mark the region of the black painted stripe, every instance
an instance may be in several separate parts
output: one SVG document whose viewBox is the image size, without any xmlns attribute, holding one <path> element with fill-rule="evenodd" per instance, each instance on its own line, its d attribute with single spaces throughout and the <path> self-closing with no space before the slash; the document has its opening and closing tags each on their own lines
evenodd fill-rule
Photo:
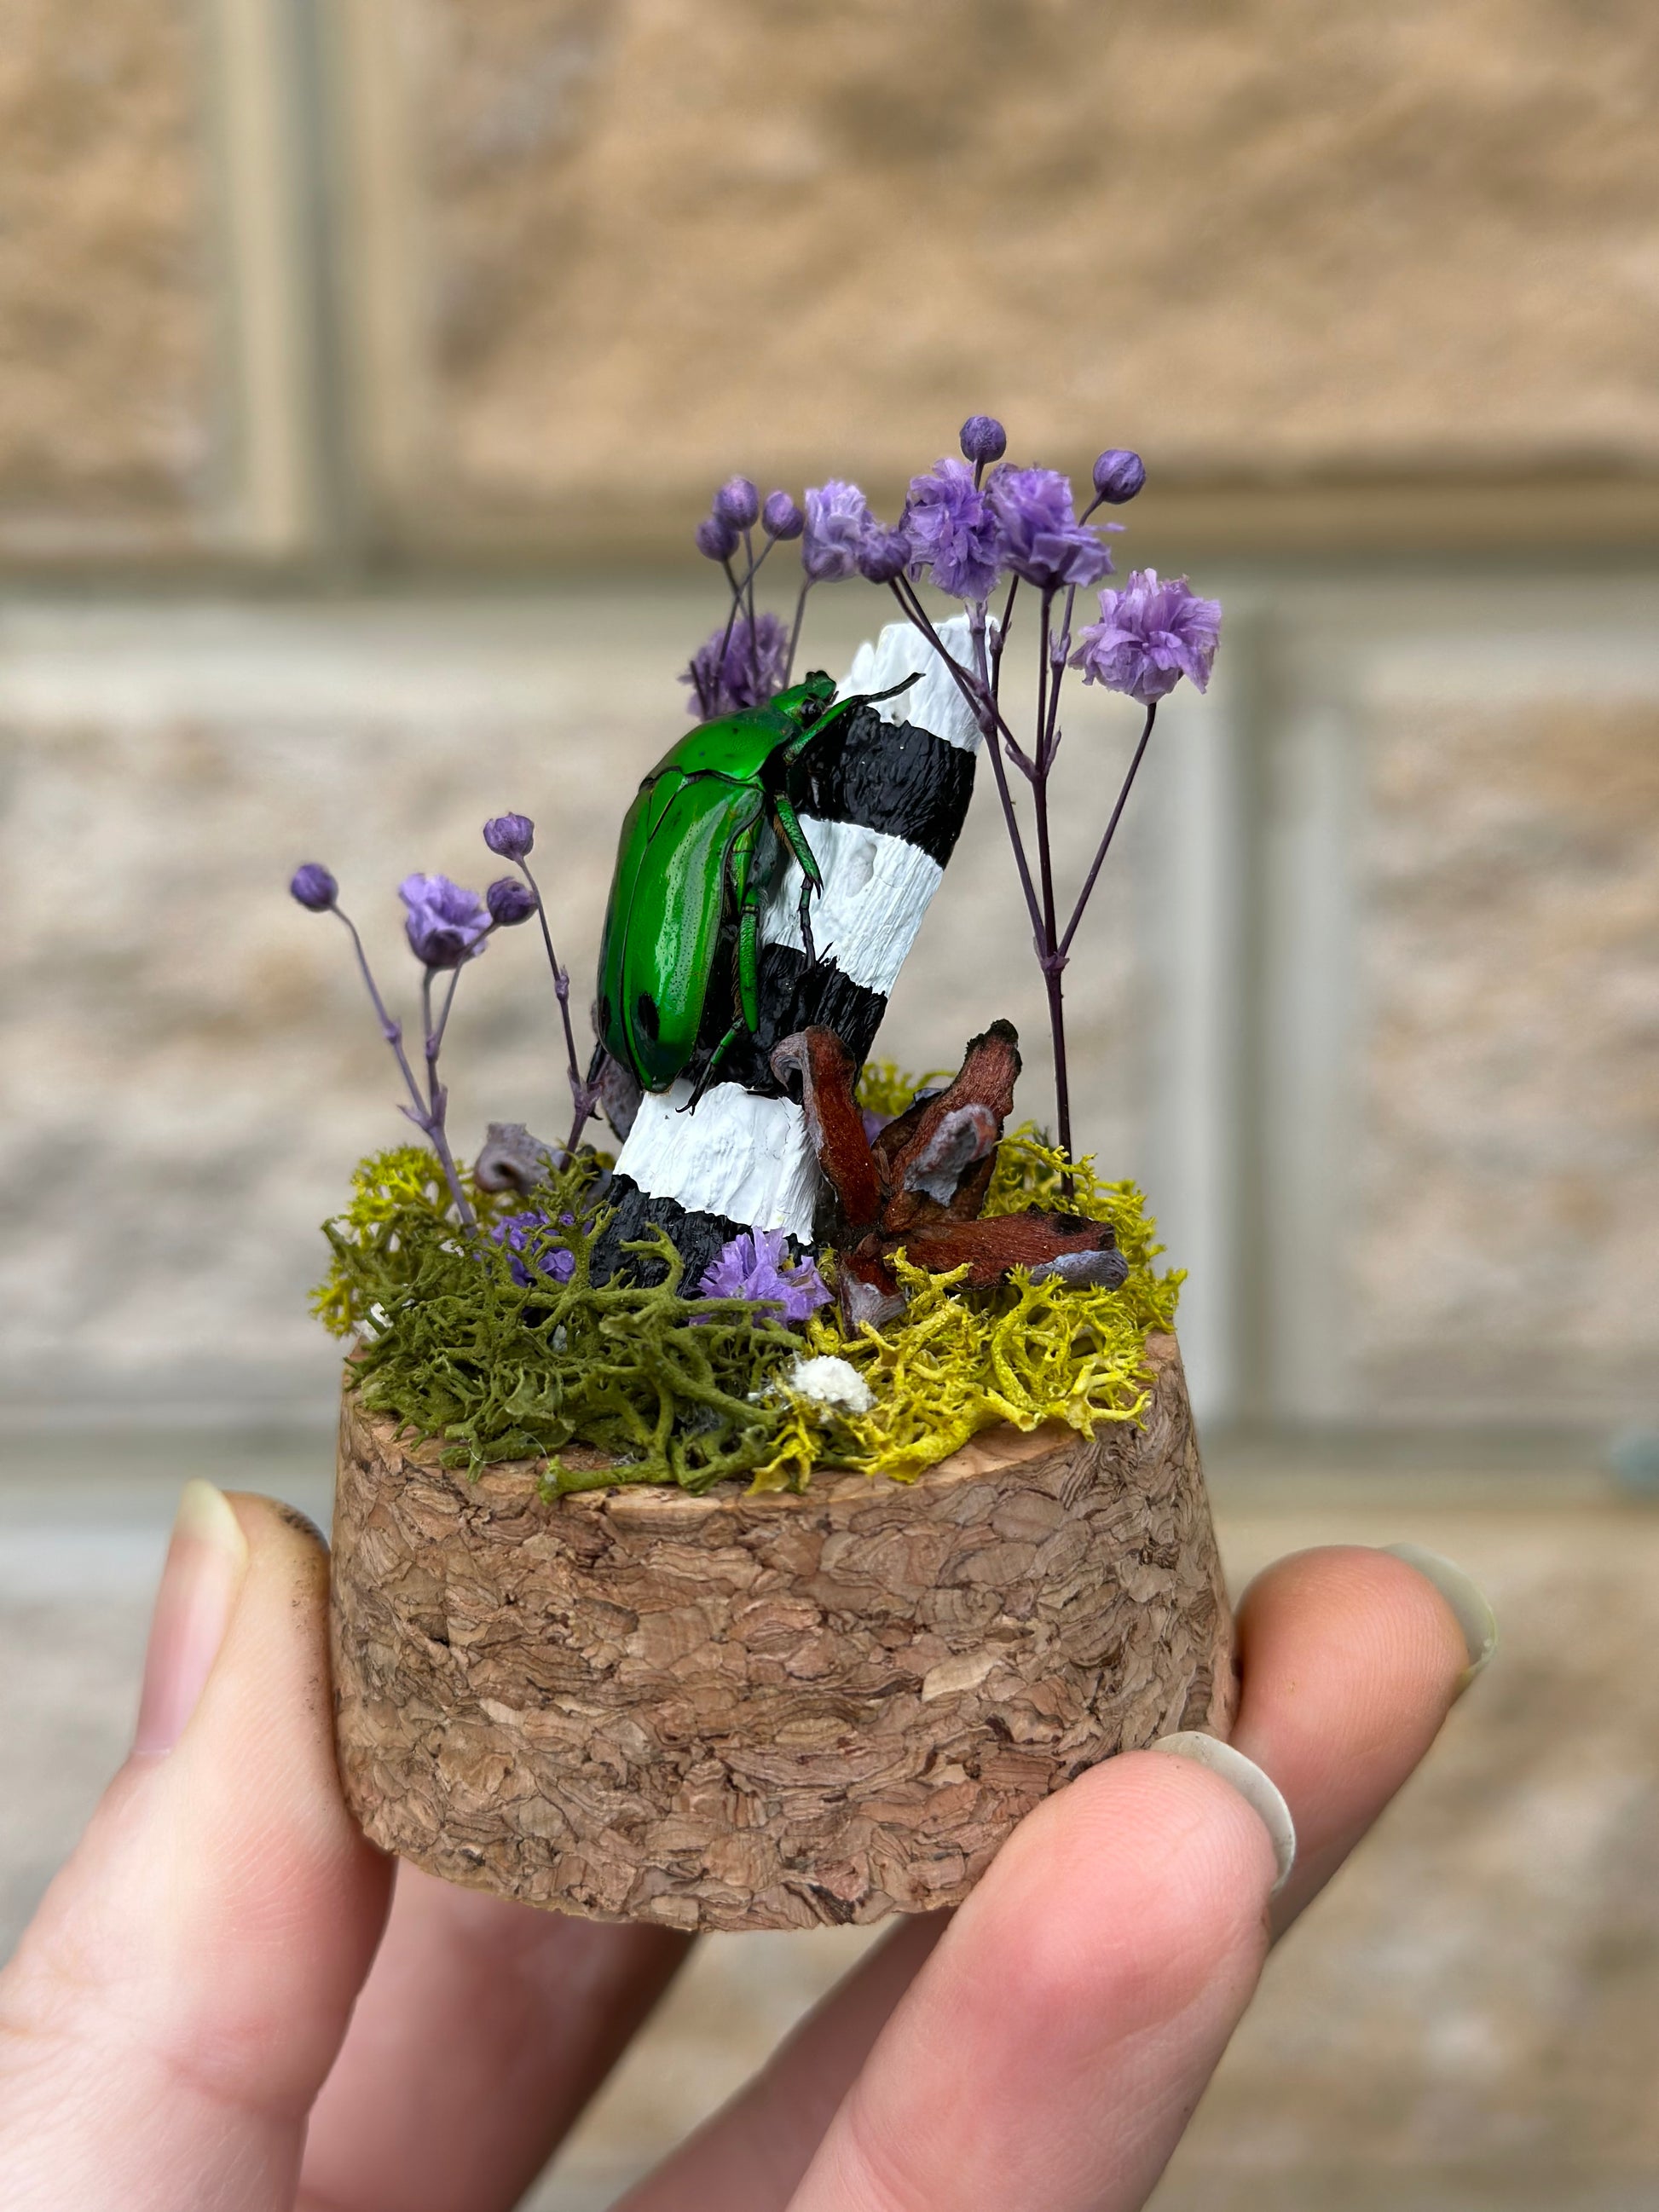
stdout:
<svg viewBox="0 0 1659 2212">
<path fill-rule="evenodd" d="M 866 1057 L 885 1011 L 886 997 L 848 979 L 828 955 L 810 967 L 801 950 L 763 943 L 759 951 L 760 1030 L 753 1036 L 740 1030 L 720 1064 L 716 1079 L 737 1083 L 762 1095 L 781 1096 L 783 1088 L 771 1074 L 770 1052 L 781 1040 L 811 1024 L 822 1024 L 836 1030 L 857 1065 Z M 712 1050 L 731 1024 L 730 1001 L 723 994 L 710 992 L 711 1016 L 706 1016 L 702 1042 Z"/>
<path fill-rule="evenodd" d="M 795 788 L 801 809 L 823 819 L 856 823 L 900 838 L 928 854 L 942 867 L 949 862 L 963 825 L 973 789 L 975 756 L 913 724 L 884 722 L 873 708 L 865 707 L 809 748 L 797 771 Z"/>
<path fill-rule="evenodd" d="M 683 1295 L 691 1295 L 709 1266 L 726 1244 L 746 1231 L 750 1226 L 719 1215 L 688 1209 L 672 1198 L 648 1194 L 626 1175 L 615 1175 L 605 1194 L 605 1203 L 615 1212 L 594 1245 L 592 1261 L 592 1280 L 602 1283 L 616 1274 L 648 1288 L 662 1281 L 667 1270 L 660 1260 L 623 1250 L 626 1243 L 645 1238 L 653 1225 L 665 1230 L 685 1263 L 680 1287 Z M 788 1248 L 799 1261 L 808 1250 L 792 1237 Z"/>
</svg>

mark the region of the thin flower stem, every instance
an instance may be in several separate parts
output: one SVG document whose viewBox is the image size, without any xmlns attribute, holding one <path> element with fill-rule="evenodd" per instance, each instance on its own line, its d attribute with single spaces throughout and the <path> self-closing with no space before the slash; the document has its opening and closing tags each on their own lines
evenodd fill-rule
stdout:
<svg viewBox="0 0 1659 2212">
<path fill-rule="evenodd" d="M 1009 632 L 1012 611 L 1020 580 L 1017 574 L 1011 579 L 1007 596 L 991 647 L 989 670 L 989 686 L 993 700 L 1000 699 L 1000 684 L 1002 657 Z"/>
<path fill-rule="evenodd" d="M 788 688 L 793 679 L 793 672 L 797 649 L 803 623 L 805 609 L 808 593 L 812 586 L 813 579 L 804 578 L 798 594 L 785 667 L 785 689 Z"/>
<path fill-rule="evenodd" d="M 743 583 L 735 576 L 729 557 L 721 562 L 732 595 L 732 599 L 715 669 L 715 683 L 723 690 L 726 654 L 737 616 L 742 602 Z M 706 713 L 712 712 L 718 701 L 701 701 Z"/>
<path fill-rule="evenodd" d="M 1045 623 L 1045 648 L 1048 657 L 1049 674 L 1048 704 L 1046 727 L 1042 737 L 1041 750 L 1045 772 L 1051 768 L 1058 752 L 1060 735 L 1058 719 L 1060 691 L 1064 678 L 1071 636 L 1071 620 L 1077 587 L 1069 588 L 1062 629 L 1057 635 L 1050 624 Z"/>
<path fill-rule="evenodd" d="M 996 704 L 986 668 L 972 674 L 951 654 L 931 621 L 915 589 L 908 581 L 896 580 L 890 586 L 908 618 L 926 635 L 946 665 L 986 734 L 993 726 L 1001 736 L 1010 757 L 1029 780 L 1033 766 Z M 970 617 L 974 603 L 969 603 Z"/>
<path fill-rule="evenodd" d="M 1053 665 L 1052 634 L 1053 586 L 1045 586 L 1042 593 L 1037 679 L 1033 803 L 1042 905 L 1039 957 L 1048 1006 L 1058 1142 L 1068 1159 L 1071 1154 L 1069 1082 L 1064 1022 L 1063 987 L 1064 957 L 1057 949 L 1057 915 L 1048 802 L 1048 784 L 1053 759 L 1052 737 L 1058 685 Z"/>
<path fill-rule="evenodd" d="M 1063 957 L 1068 951 L 1106 857 L 1152 734 L 1157 713 L 1157 702 L 1148 704 L 1142 732 L 1103 836 L 1078 899 L 1070 921 L 1058 948 Z"/>
<path fill-rule="evenodd" d="M 754 556 L 751 530 L 746 527 L 742 533 L 747 567 L 743 582 L 747 596 L 747 615 L 750 626 L 750 645 L 751 689 L 757 697 L 760 687 L 754 577 L 759 563 Z"/>
<path fill-rule="evenodd" d="M 1066 1053 L 1060 966 L 1044 966 L 1044 980 L 1051 1027 L 1058 1147 L 1068 1163 L 1073 1158 L 1068 1070 Z M 1074 1192 L 1070 1173 L 1061 1176 L 1060 1197 L 1069 1201 Z"/>
<path fill-rule="evenodd" d="M 908 604 L 896 580 L 891 587 L 909 619 L 921 628 L 949 668 L 978 722 L 990 757 L 1006 825 L 1036 943 L 1041 939 L 1041 914 L 1018 824 L 1012 793 L 1008 783 L 995 720 L 988 732 L 986 727 L 988 680 L 982 677 L 976 684 L 951 655 L 914 593 Z M 975 611 L 970 610 L 969 621 L 977 659 L 983 667 L 985 651 L 983 605 Z"/>
<path fill-rule="evenodd" d="M 337 904 L 332 908 L 351 938 L 357 964 L 379 1021 L 384 1039 L 392 1049 L 410 1094 L 412 1105 L 403 1109 L 428 1138 L 439 1158 L 452 1199 L 462 1224 L 471 1233 L 477 1233 L 478 1221 L 465 1194 L 441 1118 L 435 1121 L 422 1094 L 404 1048 L 401 1026 L 390 1015 L 374 978 L 356 926 Z"/>
<path fill-rule="evenodd" d="M 1047 684 L 1050 664 L 1049 637 L 1053 588 L 1044 586 L 1041 595 L 1036 679 L 1036 701 L 1034 730 L 1033 758 L 1037 779 L 1046 776 L 1045 736 L 1048 720 Z"/>
<path fill-rule="evenodd" d="M 577 1117 L 568 1151 L 573 1153 L 581 1132 L 592 1113 L 592 1100 L 580 1073 L 569 1009 L 570 979 L 557 959 L 541 892 L 526 859 L 517 862 L 536 898 L 538 916 L 558 1000 L 567 1049 L 569 1085 Z"/>
<path fill-rule="evenodd" d="M 442 1042 L 461 971 L 459 965 L 452 971 L 449 987 L 440 1015 L 434 1036 L 430 1042 L 430 1055 L 434 1062 Z"/>
</svg>

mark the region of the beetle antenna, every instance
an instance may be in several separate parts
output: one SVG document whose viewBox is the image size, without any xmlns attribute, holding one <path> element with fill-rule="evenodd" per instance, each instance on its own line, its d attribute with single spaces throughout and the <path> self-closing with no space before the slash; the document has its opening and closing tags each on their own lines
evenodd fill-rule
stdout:
<svg viewBox="0 0 1659 2212">
<path fill-rule="evenodd" d="M 911 674 L 900 683 L 876 694 L 864 695 L 861 703 L 869 704 L 878 703 L 898 696 L 908 690 L 921 680 L 921 672 L 918 671 Z"/>
</svg>

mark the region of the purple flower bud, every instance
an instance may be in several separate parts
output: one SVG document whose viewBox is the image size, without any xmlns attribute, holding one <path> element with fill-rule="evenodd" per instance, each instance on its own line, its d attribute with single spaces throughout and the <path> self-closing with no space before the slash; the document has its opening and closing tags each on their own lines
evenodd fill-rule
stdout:
<svg viewBox="0 0 1659 2212">
<path fill-rule="evenodd" d="M 930 474 L 912 478 L 902 526 L 908 535 L 912 575 L 930 570 L 934 585 L 947 595 L 969 601 L 984 600 L 995 586 L 1003 560 L 997 524 L 983 492 L 975 485 L 972 470 L 963 461 L 942 458 Z"/>
<path fill-rule="evenodd" d="M 724 1246 L 701 1278 L 692 1296 L 697 1297 L 737 1297 L 768 1303 L 781 1308 L 785 1322 L 803 1320 L 817 1307 L 829 1302 L 830 1295 L 811 1260 L 793 1261 L 785 1232 L 780 1230 L 760 1229 L 744 1231 Z"/>
<path fill-rule="evenodd" d="M 485 895 L 486 906 L 494 924 L 504 927 L 513 927 L 527 921 L 537 910 L 538 902 L 533 891 L 518 878 L 506 877 L 496 880 L 489 885 Z"/>
<path fill-rule="evenodd" d="M 1072 665 L 1082 670 L 1085 684 L 1097 682 L 1150 707 L 1169 694 L 1185 674 L 1200 692 L 1206 690 L 1219 638 L 1222 606 L 1194 592 L 1184 577 L 1164 581 L 1150 569 L 1131 573 L 1121 589 L 1100 592 L 1101 622 L 1084 627 Z"/>
<path fill-rule="evenodd" d="M 291 896 L 304 907 L 312 911 L 326 911 L 335 907 L 339 886 L 332 873 L 319 863 L 302 864 L 295 872 L 289 884 Z"/>
<path fill-rule="evenodd" d="M 489 912 L 476 895 L 441 875 L 411 874 L 399 885 L 399 895 L 408 909 L 404 928 L 411 949 L 423 965 L 432 969 L 456 969 L 481 952 L 489 927 Z"/>
<path fill-rule="evenodd" d="M 511 861 L 520 861 L 528 854 L 533 848 L 534 823 L 530 818 L 518 813 L 507 813 L 485 822 L 483 833 L 486 846 L 496 854 Z"/>
<path fill-rule="evenodd" d="M 720 562 L 729 560 L 736 550 L 738 543 L 738 532 L 720 516 L 711 514 L 697 526 L 695 538 L 698 550 L 713 562 Z"/>
<path fill-rule="evenodd" d="M 757 486 L 752 481 L 741 476 L 732 476 L 716 493 L 713 504 L 713 516 L 739 532 L 752 527 L 760 514 L 760 502 Z"/>
<path fill-rule="evenodd" d="M 1005 466 L 995 471 L 987 481 L 985 497 L 1000 532 L 1001 558 L 1021 578 L 1043 589 L 1092 585 L 1113 570 L 1109 554 L 1096 529 L 1077 520 L 1068 480 L 1054 471 Z"/>
<path fill-rule="evenodd" d="M 1123 504 L 1135 497 L 1146 483 L 1145 465 L 1138 453 L 1127 449 L 1110 449 L 1101 453 L 1093 465 L 1092 480 L 1096 491 L 1107 503 Z"/>
<path fill-rule="evenodd" d="M 855 573 L 857 552 L 872 522 L 863 492 L 850 482 L 830 478 L 823 485 L 806 489 L 802 562 L 808 580 L 817 582 L 842 579 Z"/>
<path fill-rule="evenodd" d="M 868 580 L 878 584 L 890 583 L 903 573 L 910 556 L 910 542 L 907 532 L 900 528 L 888 529 L 874 523 L 855 556 L 860 574 Z"/>
<path fill-rule="evenodd" d="M 763 526 L 769 538 L 787 542 L 792 541 L 802 534 L 805 516 L 787 492 L 779 489 L 768 496 L 762 512 Z"/>
<path fill-rule="evenodd" d="M 960 432 L 960 449 L 968 460 L 977 467 L 987 465 L 1001 459 L 1006 449 L 1006 436 L 1003 425 L 994 418 L 983 415 L 974 415 L 964 422 Z"/>
<path fill-rule="evenodd" d="M 507 1251 L 509 1269 L 514 1282 L 521 1288 L 532 1288 L 532 1278 L 526 1260 L 544 1275 L 560 1282 L 568 1281 L 574 1272 L 575 1256 L 570 1249 L 549 1241 L 554 1227 L 553 1216 L 544 1211 L 531 1209 L 504 1217 L 488 1231 L 492 1242 Z M 567 1212 L 559 1217 L 561 1225 L 573 1225 L 574 1217 Z"/>
</svg>

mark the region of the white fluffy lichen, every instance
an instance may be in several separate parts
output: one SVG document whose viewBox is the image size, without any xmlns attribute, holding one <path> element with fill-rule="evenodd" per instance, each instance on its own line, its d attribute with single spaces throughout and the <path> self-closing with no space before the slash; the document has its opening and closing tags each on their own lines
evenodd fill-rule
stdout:
<svg viewBox="0 0 1659 2212">
<path fill-rule="evenodd" d="M 781 1376 L 782 1388 L 792 1395 L 806 1400 L 828 1411 L 859 1416 L 869 1412 L 875 1403 L 874 1395 L 868 1382 L 848 1360 L 831 1355 L 797 1358 Z"/>
</svg>

